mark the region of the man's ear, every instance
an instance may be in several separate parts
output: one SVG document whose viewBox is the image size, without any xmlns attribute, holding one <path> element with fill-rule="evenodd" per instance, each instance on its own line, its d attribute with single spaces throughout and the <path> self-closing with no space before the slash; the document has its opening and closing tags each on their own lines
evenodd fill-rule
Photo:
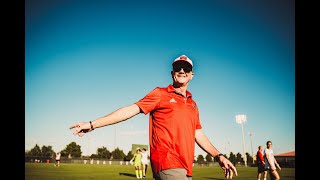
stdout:
<svg viewBox="0 0 320 180">
<path fill-rule="evenodd" d="M 193 79 L 194 73 L 192 71 L 192 75 L 190 79 L 191 81 Z"/>
</svg>

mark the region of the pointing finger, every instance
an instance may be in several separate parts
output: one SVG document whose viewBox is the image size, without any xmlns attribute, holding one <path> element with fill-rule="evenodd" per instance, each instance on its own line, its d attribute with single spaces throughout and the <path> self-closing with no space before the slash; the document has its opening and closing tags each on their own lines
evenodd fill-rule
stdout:
<svg viewBox="0 0 320 180">
<path fill-rule="evenodd" d="M 71 126 L 70 125 L 69 129 L 72 129 L 79 126 L 78 124 L 75 124 Z"/>
</svg>

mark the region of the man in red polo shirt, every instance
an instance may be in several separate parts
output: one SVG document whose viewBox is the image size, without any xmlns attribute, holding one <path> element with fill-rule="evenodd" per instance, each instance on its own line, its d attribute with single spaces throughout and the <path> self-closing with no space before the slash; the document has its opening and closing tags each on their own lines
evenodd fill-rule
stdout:
<svg viewBox="0 0 320 180">
<path fill-rule="evenodd" d="M 153 175 L 156 180 L 188 180 L 192 179 L 192 167 L 194 156 L 195 142 L 204 150 L 212 156 L 216 158 L 224 172 L 226 179 L 232 179 L 234 173 L 237 177 L 237 171 L 233 164 L 216 149 L 202 131 L 197 104 L 192 98 L 192 94 L 187 90 L 188 84 L 194 75 L 193 68 L 193 62 L 187 56 L 183 55 L 173 61 L 171 74 L 173 83 L 165 87 L 158 87 L 154 89 L 143 98 L 134 104 L 119 109 L 107 115 L 90 122 L 80 122 L 71 126 L 70 129 L 75 128 L 74 133 L 76 135 L 82 136 L 86 133 L 92 131 L 93 129 L 117 123 L 128 119 L 140 113 L 149 114 L 149 130 L 150 158 Z"/>
</svg>

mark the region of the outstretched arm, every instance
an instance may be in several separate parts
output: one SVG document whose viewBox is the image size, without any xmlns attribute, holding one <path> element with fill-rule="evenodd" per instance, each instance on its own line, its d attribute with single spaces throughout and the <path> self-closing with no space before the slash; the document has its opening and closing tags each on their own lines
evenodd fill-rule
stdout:
<svg viewBox="0 0 320 180">
<path fill-rule="evenodd" d="M 237 171 L 233 164 L 226 158 L 223 156 L 218 156 L 220 153 L 211 143 L 209 140 L 202 131 L 201 129 L 197 129 L 196 132 L 195 136 L 197 144 L 206 152 L 210 154 L 211 156 L 216 157 L 219 163 L 219 164 L 224 171 L 225 177 L 228 179 L 232 179 L 234 173 L 236 177 L 237 175 Z"/>
<path fill-rule="evenodd" d="M 84 134 L 93 130 L 94 129 L 113 124 L 115 124 L 128 119 L 140 113 L 140 109 L 138 105 L 134 104 L 132 104 L 132 105 L 124 107 L 121 108 L 105 116 L 99 118 L 93 121 L 89 122 L 79 122 L 69 127 L 71 128 L 70 129 L 76 128 L 75 129 L 73 133 L 75 135 L 83 136 Z"/>
</svg>

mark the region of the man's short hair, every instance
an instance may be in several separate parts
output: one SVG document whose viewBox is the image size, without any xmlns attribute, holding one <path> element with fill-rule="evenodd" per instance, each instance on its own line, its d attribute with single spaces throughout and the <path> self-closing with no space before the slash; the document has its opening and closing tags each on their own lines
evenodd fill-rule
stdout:
<svg viewBox="0 0 320 180">
<path fill-rule="evenodd" d="M 267 141 L 266 144 L 267 146 L 269 143 L 273 143 L 271 141 Z"/>
</svg>

